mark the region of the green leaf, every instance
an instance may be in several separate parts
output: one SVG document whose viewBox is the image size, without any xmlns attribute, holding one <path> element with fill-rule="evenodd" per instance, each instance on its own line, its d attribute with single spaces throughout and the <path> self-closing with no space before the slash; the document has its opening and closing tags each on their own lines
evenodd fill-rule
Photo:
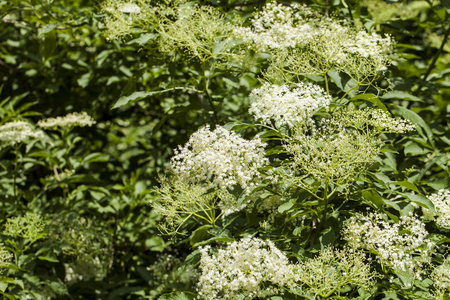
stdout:
<svg viewBox="0 0 450 300">
<path fill-rule="evenodd" d="M 49 24 L 45 25 L 41 28 L 38 31 L 38 37 L 41 38 L 48 33 L 55 29 L 59 24 L 57 23 L 52 23 L 54 24 Z"/>
<path fill-rule="evenodd" d="M 413 194 L 407 193 L 397 193 L 407 198 L 418 205 L 428 209 L 432 211 L 435 211 L 435 208 L 433 203 L 426 197 L 422 195 Z"/>
<path fill-rule="evenodd" d="M 380 100 L 376 95 L 372 94 L 361 94 L 351 98 L 350 101 L 363 100 L 370 102 L 379 108 L 383 110 L 388 113 L 389 113 L 389 110 L 387 108 Z"/>
<path fill-rule="evenodd" d="M 86 88 L 89 84 L 93 77 L 93 73 L 91 72 L 90 72 L 83 74 L 77 81 L 78 85 L 83 88 Z"/>
<path fill-rule="evenodd" d="M 57 263 L 60 261 L 55 257 L 50 256 L 46 255 L 48 256 L 38 256 L 38 259 L 41 260 Z"/>
<path fill-rule="evenodd" d="M 373 189 L 366 189 L 361 192 L 364 199 L 374 204 L 379 208 L 382 208 L 385 203 L 380 195 Z"/>
<path fill-rule="evenodd" d="M 145 243 L 146 247 L 148 247 L 150 251 L 155 251 L 162 252 L 164 249 L 166 245 L 163 238 L 159 236 L 155 235 L 151 237 L 147 239 L 146 239 Z"/>
<path fill-rule="evenodd" d="M 420 126 L 420 128 L 417 128 L 420 135 L 421 134 L 424 138 L 428 138 L 430 145 L 434 147 L 433 134 L 431 130 L 424 120 L 416 113 L 404 107 L 400 106 L 397 105 L 396 108 L 402 117 L 408 120 L 417 126 Z M 426 133 L 426 137 L 422 135 L 424 134 L 418 129 L 422 128 Z"/>
<path fill-rule="evenodd" d="M 44 59 L 48 59 L 52 54 L 56 48 L 57 46 L 56 34 L 54 30 L 48 32 L 43 39 L 40 44 L 40 48 L 39 50 L 40 54 Z"/>
<path fill-rule="evenodd" d="M 128 45 L 137 44 L 141 46 L 145 44 L 152 39 L 153 39 L 158 35 L 150 33 L 147 33 L 140 36 L 141 37 L 132 40 L 127 43 Z"/>
<path fill-rule="evenodd" d="M 429 235 L 428 234 L 427 238 L 437 245 L 450 242 L 450 238 L 442 234 L 437 233 L 433 233 Z"/>
<path fill-rule="evenodd" d="M 290 201 L 289 201 L 285 203 L 284 203 L 278 207 L 278 212 L 281 213 L 285 212 L 286 211 L 293 207 L 294 203 Z"/>
<path fill-rule="evenodd" d="M 192 300 L 196 299 L 197 295 L 193 293 L 189 292 L 185 292 L 177 291 L 178 292 L 173 292 L 169 294 L 165 294 L 159 297 L 158 300 Z"/>
<path fill-rule="evenodd" d="M 122 299 L 125 297 L 118 297 L 120 296 L 131 295 L 141 291 L 145 288 L 141 286 L 125 286 L 116 289 L 110 293 L 107 299 L 109 300 Z"/>
<path fill-rule="evenodd" d="M 91 153 L 82 159 L 81 165 L 94 162 L 107 162 L 109 159 L 109 155 L 97 152 L 93 152 L 95 153 Z"/>
<path fill-rule="evenodd" d="M 237 131 L 243 129 L 249 128 L 253 128 L 256 126 L 253 124 L 248 124 L 237 122 L 232 122 L 225 124 L 223 127 L 228 130 L 231 131 Z"/>
<path fill-rule="evenodd" d="M 395 181 L 391 184 L 402 186 L 414 191 L 420 194 L 421 194 L 416 185 L 408 181 Z"/>
<path fill-rule="evenodd" d="M 49 284 L 48 285 L 53 291 L 60 295 L 68 295 L 68 291 L 66 285 L 59 281 L 53 281 Z"/>
<path fill-rule="evenodd" d="M 212 225 L 203 225 L 195 230 L 190 236 L 190 238 L 189 238 L 191 246 L 195 245 L 197 243 L 207 234 L 207 230 L 213 227 Z"/>
<path fill-rule="evenodd" d="M 24 289 L 24 285 L 23 281 L 19 279 L 15 279 L 7 277 L 0 277 L 0 283 L 4 283 L 13 284 L 20 286 L 23 290 Z"/>
<path fill-rule="evenodd" d="M 386 152 L 398 154 L 398 152 L 394 146 L 390 144 L 387 144 L 383 145 L 383 146 L 380 151 L 382 152 Z"/>
<path fill-rule="evenodd" d="M 232 235 L 230 231 L 228 229 L 216 228 L 212 228 L 208 230 L 209 231 L 207 232 L 214 236 L 213 237 L 207 240 L 199 242 L 191 246 L 194 248 L 198 248 L 196 247 L 202 246 L 213 243 L 214 242 L 225 242 L 227 243 L 232 242 L 235 240 Z"/>
<path fill-rule="evenodd" d="M 183 90 L 188 88 L 180 87 L 173 87 L 175 88 L 170 88 L 165 90 L 155 91 L 146 92 L 140 91 L 135 92 L 130 95 L 126 96 L 122 96 L 113 106 L 111 109 L 113 109 L 126 105 L 130 102 L 134 102 L 156 95 L 175 90 Z"/>
<path fill-rule="evenodd" d="M 402 91 L 391 91 L 379 97 L 382 99 L 397 99 L 408 100 L 412 101 L 423 102 L 423 100 L 415 96 Z"/>
<path fill-rule="evenodd" d="M 358 83 L 347 75 L 346 74 L 331 70 L 327 74 L 330 78 L 342 91 L 347 93 L 348 92 L 351 97 L 355 96 L 357 90 L 356 88 L 358 85 Z"/>
<path fill-rule="evenodd" d="M 325 233 L 322 234 L 319 238 L 319 239 L 322 249 L 326 246 L 331 244 L 335 242 L 336 236 L 334 231 L 332 228 L 328 228 Z"/>
</svg>

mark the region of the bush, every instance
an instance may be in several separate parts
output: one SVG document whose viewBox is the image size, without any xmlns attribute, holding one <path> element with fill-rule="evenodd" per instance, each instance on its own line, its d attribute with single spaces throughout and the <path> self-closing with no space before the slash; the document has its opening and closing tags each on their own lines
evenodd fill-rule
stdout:
<svg viewBox="0 0 450 300">
<path fill-rule="evenodd" d="M 157 0 L 54 1 L 0 0 L 0 68 L 2 76 L 0 111 L 0 226 L 0 294 L 9 299 L 444 299 L 449 298 L 447 246 L 450 240 L 447 213 L 450 186 L 449 67 L 449 1 L 308 1 L 272 2 Z"/>
</svg>

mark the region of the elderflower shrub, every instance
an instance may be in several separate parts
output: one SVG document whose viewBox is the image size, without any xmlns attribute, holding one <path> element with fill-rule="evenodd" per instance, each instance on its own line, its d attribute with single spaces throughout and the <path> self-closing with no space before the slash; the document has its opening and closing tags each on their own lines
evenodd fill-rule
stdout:
<svg viewBox="0 0 450 300">
<path fill-rule="evenodd" d="M 426 1 L 399 2 L 395 3 L 388 3 L 382 0 L 362 0 L 357 4 L 363 7 L 367 7 L 368 12 L 370 13 L 371 19 L 377 22 L 381 22 L 388 21 L 392 19 L 407 19 L 414 18 L 422 11 L 428 9 L 430 4 Z"/>
<path fill-rule="evenodd" d="M 82 127 L 95 125 L 96 121 L 85 112 L 77 113 L 79 112 L 73 112 L 75 113 L 70 113 L 63 117 L 59 116 L 55 118 L 49 118 L 38 121 L 37 126 L 38 126 L 44 129 L 52 129 L 72 127 L 77 127 L 75 126 Z"/>
<path fill-rule="evenodd" d="M 12 258 L 13 258 L 13 254 L 11 252 L 4 248 L 3 244 L 1 242 L 0 245 L 0 275 L 6 270 L 10 263 Z"/>
<path fill-rule="evenodd" d="M 173 171 L 183 181 L 196 183 L 206 181 L 210 181 L 210 187 L 221 188 L 226 188 L 232 191 L 237 184 L 247 193 L 255 186 L 255 182 L 261 179 L 258 169 L 264 166 L 268 161 L 264 156 L 264 150 L 265 144 L 257 137 L 250 141 L 243 139 L 239 135 L 224 128 L 218 125 L 212 132 L 208 124 L 191 135 L 189 140 L 184 147 L 179 146 L 171 160 L 171 166 Z"/>
<path fill-rule="evenodd" d="M 29 142 L 33 140 L 43 140 L 46 138 L 43 132 L 39 130 L 35 129 L 28 123 L 24 121 L 15 121 L 6 123 L 0 127 L 0 142 L 11 145 L 14 145 L 20 143 L 25 143 Z"/>
<path fill-rule="evenodd" d="M 157 260 L 150 266 L 146 268 L 153 275 L 153 287 L 151 293 L 150 299 L 157 299 L 162 293 L 170 291 L 176 291 L 181 286 L 189 287 L 194 286 L 197 281 L 199 275 L 197 269 L 191 265 L 185 266 L 183 264 L 183 260 L 171 254 L 164 253 L 158 256 Z"/>
<path fill-rule="evenodd" d="M 256 13 L 252 20 L 250 28 L 246 27 L 239 27 L 234 30 L 235 34 L 240 37 L 254 49 L 257 51 L 262 52 L 289 47 L 295 47 L 303 41 L 310 40 L 314 38 L 313 28 L 307 23 L 307 19 L 302 16 L 300 12 L 295 10 L 301 10 L 309 16 L 313 13 L 304 6 L 292 5 L 294 6 L 287 6 L 273 2 L 269 2 L 262 10 Z"/>
<path fill-rule="evenodd" d="M 266 77 L 271 80 L 288 80 L 292 77 L 308 74 L 314 74 L 323 75 L 332 70 L 342 71 L 350 75 L 360 84 L 366 84 L 371 82 L 371 78 L 376 76 L 380 71 L 384 71 L 391 62 L 390 56 L 393 48 L 393 42 L 390 36 L 382 37 L 375 33 L 371 33 L 351 27 L 315 13 L 305 6 L 284 6 L 275 2 L 270 2 L 253 18 L 251 28 L 240 27 L 233 32 L 257 52 L 269 52 L 272 56 L 272 61 Z"/>
<path fill-rule="evenodd" d="M 388 113 L 380 109 L 368 108 L 362 110 L 348 109 L 342 110 L 335 114 L 333 119 L 331 121 L 337 124 L 342 124 L 346 127 L 349 127 L 368 132 L 372 131 L 374 137 L 375 136 L 381 133 L 403 133 L 415 130 L 416 127 L 408 120 L 397 118 L 393 118 L 388 115 Z"/>
<path fill-rule="evenodd" d="M 66 257 L 64 267 L 66 272 L 65 281 L 69 286 L 80 281 L 87 281 L 92 279 L 99 280 L 103 279 L 106 275 L 108 270 L 108 266 L 111 262 L 113 253 L 111 244 L 112 236 L 104 228 L 98 227 L 98 221 L 82 217 L 72 214 L 66 216 L 62 215 L 54 215 L 50 224 L 48 238 L 52 242 L 64 245 L 61 250 L 61 254 Z"/>
<path fill-rule="evenodd" d="M 156 8 L 151 5 L 153 1 L 149 0 L 136 0 L 132 1 L 126 0 L 106 0 L 101 3 L 101 10 L 107 14 L 103 20 L 106 28 L 105 35 L 108 40 L 119 39 L 132 34 L 133 30 L 140 28 L 142 30 L 148 28 L 153 28 L 158 22 L 158 18 L 156 14 Z"/>
<path fill-rule="evenodd" d="M 289 263 L 287 257 L 270 241 L 264 241 L 257 238 L 244 238 L 240 240 L 230 243 L 224 248 L 213 251 L 209 245 L 200 249 L 201 258 L 200 263 L 201 274 L 199 278 L 198 287 L 199 298 L 207 300 L 226 299 L 238 299 L 242 297 L 246 299 L 253 299 L 277 294 L 281 292 L 283 287 L 292 285 L 293 265 Z"/>
<path fill-rule="evenodd" d="M 159 44 L 160 51 L 167 53 L 178 52 L 185 54 L 190 58 L 195 58 L 204 63 L 208 61 L 216 67 L 219 63 L 223 66 L 229 61 L 234 59 L 237 54 L 229 50 L 234 47 L 234 42 L 230 39 L 234 26 L 231 20 L 226 19 L 225 15 L 215 8 L 211 6 L 206 6 L 192 5 L 188 3 L 178 6 L 172 15 L 165 20 L 158 29 L 160 35 Z M 175 21 L 171 20 L 175 17 Z"/>
<path fill-rule="evenodd" d="M 5 228 L 2 233 L 3 234 L 9 236 L 15 236 L 23 238 L 28 239 L 33 242 L 45 236 L 46 234 L 44 230 L 46 223 L 42 217 L 33 213 L 29 213 L 23 216 L 8 218 L 6 221 Z"/>
<path fill-rule="evenodd" d="M 434 295 L 436 300 L 441 300 L 448 299 L 448 294 L 450 290 L 450 259 L 446 258 L 443 263 L 435 268 L 432 273 L 430 277 L 434 282 L 434 289 L 435 287 Z"/>
<path fill-rule="evenodd" d="M 285 124 L 292 126 L 297 123 L 304 123 L 310 121 L 310 117 L 318 110 L 323 107 L 327 108 L 332 99 L 331 96 L 327 95 L 323 89 L 313 84 L 300 83 L 292 90 L 286 85 L 279 86 L 266 83 L 261 87 L 253 90 L 250 96 L 252 102 L 250 107 L 249 112 L 266 124 L 270 124 L 274 120 L 276 127 Z"/>
<path fill-rule="evenodd" d="M 377 213 L 372 213 L 365 215 L 359 213 L 349 219 L 345 224 L 343 232 L 343 236 L 351 248 L 356 249 L 364 249 L 375 253 L 378 261 L 386 272 L 386 268 L 391 269 L 398 274 L 408 274 L 415 279 L 421 280 L 423 272 L 424 265 L 430 263 L 432 254 L 435 246 L 431 241 L 427 239 L 428 233 L 425 228 L 425 224 L 420 221 L 416 215 L 401 216 L 398 223 L 393 223 L 383 220 L 383 216 Z"/>
<path fill-rule="evenodd" d="M 443 227 L 450 227 L 450 190 L 441 189 L 437 193 L 433 194 L 428 197 L 430 201 L 434 204 L 435 208 L 435 212 L 425 208 L 423 208 L 423 212 L 426 217 L 430 219 L 436 219 L 436 224 Z"/>
<path fill-rule="evenodd" d="M 366 261 L 365 254 L 359 251 L 353 251 L 347 248 L 340 250 L 327 247 L 315 258 L 300 262 L 295 268 L 295 280 L 297 284 L 297 290 L 302 294 L 307 295 L 309 299 L 316 299 L 318 295 L 322 298 L 327 298 L 337 293 L 342 289 L 346 287 L 357 287 L 368 291 L 373 288 L 379 275 L 377 273 L 370 270 L 370 266 Z"/>
<path fill-rule="evenodd" d="M 370 135 L 356 130 L 352 131 L 346 129 L 342 124 L 330 122 L 328 119 L 323 119 L 317 124 L 313 124 L 294 129 L 294 134 L 291 140 L 286 140 L 284 147 L 292 156 L 293 166 L 294 170 L 298 171 L 305 176 L 311 176 L 317 179 L 325 180 L 340 185 L 350 182 L 352 178 L 366 170 L 370 163 L 374 162 L 376 154 L 379 153 L 380 147 L 378 142 Z"/>
<path fill-rule="evenodd" d="M 374 163 L 383 143 L 378 136 L 383 133 L 403 133 L 412 130 L 416 127 L 407 120 L 392 118 L 383 110 L 370 108 L 364 110 L 343 109 L 335 113 L 329 118 L 322 118 L 316 122 L 294 128 L 292 138 L 286 139 L 284 147 L 293 157 L 294 169 L 306 176 L 310 175 L 317 179 L 322 179 L 340 185 L 350 182 L 355 176 L 366 171 L 370 164 Z"/>
<path fill-rule="evenodd" d="M 210 191 L 208 186 L 189 182 L 176 176 L 168 178 L 162 178 L 160 187 L 155 189 L 154 196 L 152 204 L 156 212 L 163 217 L 163 222 L 158 223 L 160 228 L 164 233 L 173 235 L 180 234 L 186 234 L 183 230 L 183 226 L 187 226 L 191 220 L 203 224 L 215 225 L 217 219 L 228 213 L 228 209 L 233 210 L 233 203 L 236 208 L 237 199 L 225 190 L 217 189 Z M 219 214 L 216 210 L 220 207 L 222 211 Z"/>
</svg>

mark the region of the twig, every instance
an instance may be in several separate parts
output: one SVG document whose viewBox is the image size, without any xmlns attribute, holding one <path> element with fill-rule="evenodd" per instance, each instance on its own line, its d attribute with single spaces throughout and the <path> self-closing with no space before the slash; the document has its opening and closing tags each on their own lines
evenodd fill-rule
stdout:
<svg viewBox="0 0 450 300">
<path fill-rule="evenodd" d="M 423 79 L 425 82 L 433 69 L 437 61 L 440 56 L 447 41 L 450 33 L 450 26 L 448 26 L 447 30 L 445 33 L 444 38 L 437 53 L 436 54 L 428 68 L 426 73 L 424 74 Z"/>
</svg>

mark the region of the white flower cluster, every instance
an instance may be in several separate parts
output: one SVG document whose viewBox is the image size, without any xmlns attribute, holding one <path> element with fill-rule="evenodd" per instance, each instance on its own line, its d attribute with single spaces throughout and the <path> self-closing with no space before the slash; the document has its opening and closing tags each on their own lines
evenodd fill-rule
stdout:
<svg viewBox="0 0 450 300">
<path fill-rule="evenodd" d="M 0 126 L 0 141 L 9 144 L 13 145 L 17 143 L 26 142 L 34 139 L 38 140 L 45 139 L 45 135 L 42 131 L 34 129 L 30 124 L 24 121 L 12 121 Z"/>
<path fill-rule="evenodd" d="M 400 217 L 400 222 L 393 224 L 382 219 L 382 215 L 375 213 L 371 213 L 366 216 L 361 214 L 355 215 L 346 222 L 343 235 L 345 240 L 349 243 L 350 247 L 356 249 L 360 248 L 376 252 L 379 264 L 399 272 L 407 272 L 411 274 L 420 281 L 421 277 L 423 264 L 427 263 L 431 260 L 431 256 L 434 245 L 431 241 L 427 240 L 428 233 L 425 228 L 425 225 L 414 215 L 404 216 Z"/>
<path fill-rule="evenodd" d="M 435 299 L 437 300 L 441 300 L 448 299 L 448 295 L 446 298 L 445 296 L 446 292 L 450 291 L 450 259 L 446 258 L 443 263 L 443 264 L 439 266 L 434 269 L 431 275 L 431 279 L 434 281 L 435 293 Z"/>
<path fill-rule="evenodd" d="M 384 111 L 380 109 L 368 108 L 362 110 L 348 109 L 343 110 L 337 113 L 334 118 L 329 121 L 339 126 L 339 124 L 345 127 L 352 127 L 366 131 L 367 126 L 371 126 L 379 133 L 403 133 L 415 130 L 416 127 L 409 120 L 398 118 L 394 118 Z"/>
<path fill-rule="evenodd" d="M 79 112 L 73 112 L 75 113 L 70 113 L 63 117 L 59 116 L 55 118 L 49 118 L 38 121 L 37 125 L 42 128 L 47 129 L 55 129 L 58 127 L 64 128 L 65 127 L 73 127 L 77 126 L 81 127 L 94 125 L 97 122 L 94 120 L 85 112 L 77 113 Z"/>
<path fill-rule="evenodd" d="M 323 89 L 316 85 L 309 83 L 300 83 L 291 91 L 287 85 L 278 86 L 265 83 L 263 86 L 252 91 L 250 95 L 252 102 L 249 112 L 254 115 L 256 119 L 261 119 L 264 123 L 268 124 L 273 120 L 277 126 L 284 124 L 291 126 L 297 123 L 301 123 L 308 122 L 310 117 L 321 107 L 328 107 L 332 99 L 331 96 L 327 95 Z"/>
<path fill-rule="evenodd" d="M 444 227 L 450 227 L 450 190 L 441 189 L 437 193 L 433 194 L 428 197 L 435 207 L 436 212 L 433 212 L 427 209 L 423 208 L 424 215 L 429 218 L 434 219 L 435 216 L 437 225 Z"/>
<path fill-rule="evenodd" d="M 264 298 L 276 294 L 280 295 L 285 290 L 295 291 L 309 299 L 320 297 L 325 299 L 338 292 L 345 287 L 356 286 L 361 289 L 368 290 L 373 286 L 373 279 L 379 275 L 370 270 L 370 265 L 366 261 L 364 253 L 350 249 L 336 250 L 329 248 L 324 249 L 317 257 L 296 263 L 290 263 L 286 255 L 282 252 L 270 241 L 266 241 L 256 238 L 246 238 L 229 244 L 224 248 L 214 251 L 208 246 L 200 249 L 201 256 L 200 263 L 201 274 L 199 278 L 198 289 L 199 299 L 209 300 L 224 299 L 245 299 Z"/>
<path fill-rule="evenodd" d="M 258 137 L 250 141 L 244 139 L 237 134 L 219 126 L 212 132 L 208 125 L 194 132 L 184 147 L 179 146 L 179 149 L 174 150 L 175 154 L 171 160 L 173 170 L 181 179 L 190 182 L 194 182 L 211 181 L 211 186 L 223 188 L 233 189 L 235 185 L 240 185 L 244 191 L 249 192 L 254 186 L 256 181 L 259 177 L 258 169 L 265 165 L 268 160 L 264 156 L 264 145 Z"/>
<path fill-rule="evenodd" d="M 152 0 L 102 0 L 100 5 L 102 10 L 106 14 L 103 20 L 106 31 L 103 33 L 107 36 L 107 40 L 113 39 L 122 38 L 128 35 L 131 35 L 136 25 L 142 27 L 149 23 L 153 23 L 155 20 L 155 16 L 156 8 L 151 4 Z"/>
<path fill-rule="evenodd" d="M 126 3 L 118 7 L 118 9 L 120 12 L 132 14 L 137 14 L 141 13 L 141 8 L 137 5 L 133 3 Z"/>
<path fill-rule="evenodd" d="M 266 51 L 272 49 L 290 47 L 294 47 L 303 41 L 313 39 L 314 35 L 313 27 L 310 24 L 298 22 L 303 20 L 302 16 L 294 12 L 294 8 L 298 8 L 298 6 L 289 7 L 275 2 L 270 2 L 264 7 L 262 11 L 253 18 L 252 23 L 252 28 L 246 28 L 242 27 L 235 29 L 235 34 L 241 37 L 246 42 L 251 43 L 258 51 Z"/>
<path fill-rule="evenodd" d="M 392 39 L 388 36 L 384 38 L 379 35 L 375 33 L 370 34 L 365 31 L 358 31 L 353 39 L 346 40 L 346 42 L 343 46 L 344 51 L 348 53 L 358 54 L 359 55 L 366 58 L 373 57 L 380 55 L 380 53 L 387 54 L 391 51 L 392 45 Z"/>
<path fill-rule="evenodd" d="M 6 268 L 9 264 L 12 258 L 13 258 L 13 254 L 4 248 L 3 243 L 0 243 L 0 275 L 5 271 L 4 268 Z"/>
<path fill-rule="evenodd" d="M 235 34 L 251 47 L 257 51 L 263 52 L 287 49 L 293 49 L 297 52 L 310 52 L 304 58 L 308 57 L 315 61 L 319 57 L 321 58 L 316 63 L 320 65 L 322 59 L 328 60 L 329 66 L 335 65 L 339 69 L 345 69 L 350 65 L 354 68 L 369 64 L 377 72 L 385 69 L 390 60 L 389 56 L 393 48 L 393 42 L 390 36 L 382 37 L 374 32 L 370 34 L 363 30 L 358 30 L 349 26 L 345 26 L 329 18 L 316 14 L 304 6 L 293 5 L 288 7 L 271 1 L 253 18 L 251 27 L 241 27 L 234 30 Z M 355 64 L 356 60 L 361 62 Z"/>
<path fill-rule="evenodd" d="M 293 275 L 293 265 L 289 263 L 287 257 L 270 241 L 264 241 L 257 238 L 244 238 L 238 242 L 234 242 L 227 245 L 226 249 L 218 249 L 216 253 L 210 254 L 211 250 L 210 245 L 200 249 L 201 256 L 200 265 L 202 272 L 199 278 L 198 293 L 201 299 L 209 300 L 226 299 L 240 299 L 239 296 L 243 299 L 252 299 L 277 294 L 281 292 L 280 288 L 289 284 Z"/>
<path fill-rule="evenodd" d="M 319 255 L 314 258 L 299 263 L 296 272 L 296 280 L 304 294 L 308 295 L 307 299 L 328 299 L 332 294 L 349 286 L 356 286 L 361 289 L 368 290 L 372 288 L 375 284 L 374 279 L 378 277 L 377 273 L 370 270 L 370 265 L 366 263 L 366 258 L 364 253 L 360 251 L 354 251 L 348 248 L 340 250 L 327 247 L 321 251 Z"/>
<path fill-rule="evenodd" d="M 380 109 L 373 109 L 369 110 L 372 118 L 368 120 L 368 123 L 380 129 L 385 132 L 396 133 L 403 133 L 415 130 L 416 127 L 409 120 L 397 118 L 393 118 L 389 116 L 386 112 Z"/>
</svg>

